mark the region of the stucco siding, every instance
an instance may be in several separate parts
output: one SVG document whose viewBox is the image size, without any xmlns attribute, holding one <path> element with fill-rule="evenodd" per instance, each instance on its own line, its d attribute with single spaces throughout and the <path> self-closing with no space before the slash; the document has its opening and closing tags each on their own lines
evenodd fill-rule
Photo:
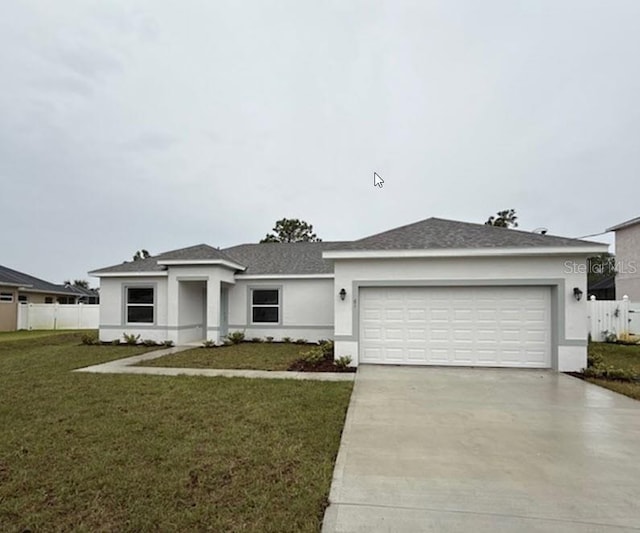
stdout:
<svg viewBox="0 0 640 533">
<path fill-rule="evenodd" d="M 123 333 L 132 334 L 140 334 L 142 339 L 152 339 L 158 341 L 163 341 L 169 338 L 167 332 L 167 277 L 154 276 L 152 277 L 101 278 L 100 285 L 101 302 L 100 307 L 100 341 L 111 341 L 115 339 L 122 339 Z M 135 286 L 155 286 L 155 301 L 154 324 L 126 325 L 125 294 L 125 288 Z"/>
<path fill-rule="evenodd" d="M 586 365 L 587 314 L 586 297 L 579 302 L 573 297 L 573 290 L 576 286 L 586 294 L 585 257 L 507 257 L 493 258 L 474 258 L 385 259 L 335 260 L 335 283 L 336 291 L 343 287 L 348 291 L 345 301 L 335 300 L 335 316 L 336 356 L 347 355 L 357 358 L 358 340 L 357 322 L 358 318 L 358 292 L 360 287 L 372 286 L 425 285 L 521 285 L 543 285 L 551 287 L 556 300 L 552 301 L 555 367 L 560 366 L 556 358 L 563 357 L 557 346 L 567 345 L 572 347 L 571 354 L 573 367 Z"/>
<path fill-rule="evenodd" d="M 277 339 L 285 337 L 302 338 L 312 341 L 333 337 L 334 288 L 332 279 L 275 279 L 245 280 L 239 279 L 229 291 L 229 331 L 243 330 L 248 338 L 272 336 Z M 280 324 L 252 324 L 250 294 L 252 288 L 276 288 L 280 290 Z"/>
<path fill-rule="evenodd" d="M 621 300 L 624 295 L 628 295 L 632 302 L 640 302 L 640 224 L 636 224 L 616 231 L 615 242 L 617 270 L 616 281 L 616 298 Z"/>
</svg>

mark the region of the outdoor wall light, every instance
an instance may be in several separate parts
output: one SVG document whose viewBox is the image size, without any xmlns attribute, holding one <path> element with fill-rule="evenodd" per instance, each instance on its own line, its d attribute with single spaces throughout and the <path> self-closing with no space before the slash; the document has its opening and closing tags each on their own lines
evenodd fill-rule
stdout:
<svg viewBox="0 0 640 533">
<path fill-rule="evenodd" d="M 573 294 L 576 300 L 579 301 L 581 300 L 583 293 L 583 292 L 580 288 L 576 287 L 573 290 Z"/>
<path fill-rule="evenodd" d="M 344 301 L 346 297 L 346 293 L 347 295 L 345 288 L 342 288 L 339 293 L 339 295 L 342 301 Z"/>
</svg>

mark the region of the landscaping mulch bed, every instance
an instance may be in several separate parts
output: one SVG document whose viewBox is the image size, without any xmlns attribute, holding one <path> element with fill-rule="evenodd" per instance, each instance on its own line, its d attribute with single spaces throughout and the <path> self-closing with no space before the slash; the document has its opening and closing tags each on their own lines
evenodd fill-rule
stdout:
<svg viewBox="0 0 640 533">
<path fill-rule="evenodd" d="M 319 363 L 311 364 L 302 360 L 298 360 L 291 364 L 287 370 L 289 371 L 306 372 L 327 372 L 350 373 L 354 373 L 357 369 L 354 367 L 339 368 L 334 364 L 333 360 L 327 360 L 325 359 Z"/>
</svg>

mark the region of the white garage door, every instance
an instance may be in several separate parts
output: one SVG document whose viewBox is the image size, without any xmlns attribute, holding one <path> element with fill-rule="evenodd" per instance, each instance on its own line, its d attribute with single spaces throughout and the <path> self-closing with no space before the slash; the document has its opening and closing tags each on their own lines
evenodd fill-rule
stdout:
<svg viewBox="0 0 640 533">
<path fill-rule="evenodd" d="M 360 362 L 382 364 L 446 365 L 470 366 L 547 368 L 551 366 L 550 341 L 550 289 L 543 287 L 408 287 L 404 288 L 363 288 L 360 292 Z"/>
</svg>

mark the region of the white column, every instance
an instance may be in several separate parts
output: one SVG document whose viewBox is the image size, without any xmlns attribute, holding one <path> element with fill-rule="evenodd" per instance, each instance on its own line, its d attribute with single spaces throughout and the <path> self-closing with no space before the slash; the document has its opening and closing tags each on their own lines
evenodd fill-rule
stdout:
<svg viewBox="0 0 640 533">
<path fill-rule="evenodd" d="M 178 337 L 179 333 L 178 327 L 179 323 L 179 282 L 170 269 L 167 282 L 167 339 L 173 341 L 173 343 L 177 345 L 179 341 Z"/>
<path fill-rule="evenodd" d="M 221 285 L 219 277 L 211 274 L 207 283 L 207 324 L 206 339 L 218 342 L 220 341 L 220 297 Z"/>
</svg>

